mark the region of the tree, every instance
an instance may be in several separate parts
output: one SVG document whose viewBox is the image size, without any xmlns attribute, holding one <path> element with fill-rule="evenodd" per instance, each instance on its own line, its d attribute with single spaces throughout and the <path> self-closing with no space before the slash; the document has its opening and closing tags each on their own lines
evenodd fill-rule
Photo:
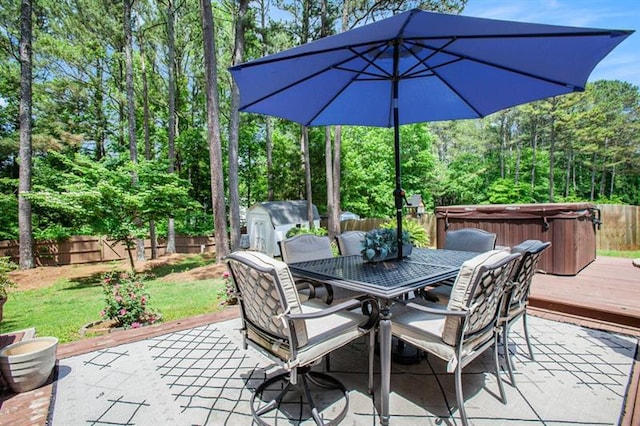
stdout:
<svg viewBox="0 0 640 426">
<path fill-rule="evenodd" d="M 167 0 L 167 36 L 168 58 L 168 114 L 168 147 L 169 173 L 175 173 L 175 148 L 176 126 L 176 84 L 175 80 L 176 72 L 175 45 L 174 27 L 175 21 L 173 0 Z M 171 215 L 169 218 L 166 253 L 176 253 L 175 242 L 175 224 L 174 219 Z"/>
<path fill-rule="evenodd" d="M 157 220 L 165 216 L 167 211 L 172 211 L 176 216 L 197 207 L 189 197 L 187 183 L 175 175 L 166 172 L 166 163 L 141 161 L 137 163 L 120 164 L 110 168 L 102 163 L 97 163 L 85 156 L 78 154 L 69 157 L 56 153 L 52 153 L 40 163 L 41 170 L 47 170 L 47 187 L 39 186 L 28 196 L 43 218 L 50 217 L 49 223 L 60 223 L 62 217 L 69 226 L 79 229 L 87 225 L 94 232 L 125 243 L 129 250 L 129 259 L 133 270 L 134 260 L 131 251 L 137 239 L 145 238 L 147 230 L 139 224 Z M 132 173 L 137 176 L 137 183 L 133 184 L 131 178 Z"/>
<path fill-rule="evenodd" d="M 33 254 L 32 212 L 30 200 L 26 196 L 31 191 L 32 171 L 32 132 L 31 128 L 32 110 L 32 5 L 31 0 L 22 0 L 21 5 L 20 57 L 21 71 L 19 120 L 20 124 L 20 172 L 18 202 L 20 245 L 19 249 L 20 253 L 19 265 L 21 269 L 29 269 L 34 267 Z"/>
<path fill-rule="evenodd" d="M 231 240 L 231 251 L 238 249 L 240 244 L 240 216 L 239 212 L 238 153 L 240 118 L 239 110 L 240 96 L 238 85 L 233 80 L 231 94 L 231 117 L 229 121 L 229 173 L 228 177 L 229 187 L 229 193 Z M 233 66 L 243 62 L 245 37 L 246 17 L 249 0 L 240 0 L 238 6 L 237 14 L 235 20 L 235 37 L 233 57 Z"/>
<path fill-rule="evenodd" d="M 213 202 L 216 248 L 216 259 L 219 264 L 229 252 L 229 246 L 228 242 L 223 179 L 222 172 L 222 160 L 219 117 L 219 103 L 217 93 L 217 78 L 215 49 L 214 26 L 212 17 L 211 4 L 209 0 L 200 0 L 206 76 L 207 124 L 211 173 L 211 189 Z"/>
</svg>

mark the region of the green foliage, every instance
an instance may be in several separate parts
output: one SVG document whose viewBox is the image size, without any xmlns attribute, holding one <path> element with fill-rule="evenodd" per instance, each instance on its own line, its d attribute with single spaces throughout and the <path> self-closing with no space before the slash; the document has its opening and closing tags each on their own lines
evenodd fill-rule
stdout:
<svg viewBox="0 0 640 426">
<path fill-rule="evenodd" d="M 424 248 L 429 246 L 429 236 L 426 229 L 417 221 L 409 218 L 403 218 L 402 223 L 403 235 L 406 231 L 409 236 L 411 244 L 415 247 L 420 248 Z M 395 231 L 397 223 L 396 220 L 391 220 L 379 226 L 384 229 L 392 229 Z"/>
<path fill-rule="evenodd" d="M 490 186 L 488 190 L 489 198 L 489 203 L 494 204 L 522 204 L 533 203 L 534 199 L 531 194 L 531 186 L 529 185 L 520 183 L 516 185 L 511 179 L 496 179 Z"/>
<path fill-rule="evenodd" d="M 12 262 L 9 257 L 0 257 L 0 299 L 6 298 L 10 290 L 17 287 L 17 285 L 14 281 L 10 279 L 8 273 L 13 270 L 17 269 L 17 265 Z"/>
<path fill-rule="evenodd" d="M 114 320 L 119 327 L 130 328 L 138 328 L 143 325 L 155 323 L 159 319 L 159 314 L 148 307 L 149 296 L 144 287 L 144 276 L 136 275 L 125 272 L 115 271 L 103 275 L 103 292 L 105 299 L 105 306 L 100 314 L 104 319 Z"/>
<path fill-rule="evenodd" d="M 39 334 L 58 337 L 62 343 L 80 339 L 78 332 L 83 325 L 97 320 L 100 311 L 104 306 L 104 297 L 99 277 L 76 280 L 62 279 L 50 287 L 34 290 L 11 292 L 11 302 L 4 305 L 4 318 L 2 324 L 2 333 L 32 327 L 37 329 Z M 218 311 L 221 307 L 218 295 L 223 287 L 222 279 L 214 279 L 206 280 L 167 282 L 164 278 L 145 282 L 145 288 L 153 301 L 153 306 L 163 313 L 163 321 L 170 321 Z M 182 269 L 181 265 L 173 265 L 177 270 Z"/>
<path fill-rule="evenodd" d="M 363 257 L 369 260 L 373 260 L 377 258 L 385 258 L 390 254 L 398 250 L 397 232 L 397 228 L 380 228 L 369 231 L 365 235 L 363 241 L 363 249 L 362 251 Z M 402 236 L 402 244 L 410 244 L 409 233 L 403 229 Z"/>
<path fill-rule="evenodd" d="M 328 231 L 324 228 L 318 227 L 309 228 L 305 227 L 291 227 L 287 232 L 285 236 L 288 238 L 292 237 L 296 235 L 305 234 L 309 234 L 319 236 L 326 236 Z"/>
<path fill-rule="evenodd" d="M 101 235 L 106 235 L 119 241 L 130 242 L 133 238 L 147 236 L 146 226 L 150 220 L 163 220 L 169 211 L 179 216 L 189 210 L 199 208 L 188 196 L 188 183 L 173 174 L 166 173 L 164 164 L 156 162 L 142 162 L 137 165 L 97 163 L 79 154 L 69 157 L 56 153 L 50 153 L 42 162 L 41 172 L 34 186 L 34 191 L 28 195 L 32 202 L 40 227 L 52 237 L 64 237 L 80 231 Z M 137 185 L 132 183 L 134 173 L 137 178 Z"/>
</svg>

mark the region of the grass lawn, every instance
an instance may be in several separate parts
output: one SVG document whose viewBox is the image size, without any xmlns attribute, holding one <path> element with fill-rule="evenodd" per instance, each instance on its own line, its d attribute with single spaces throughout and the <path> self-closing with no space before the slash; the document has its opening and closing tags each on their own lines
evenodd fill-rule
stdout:
<svg viewBox="0 0 640 426">
<path fill-rule="evenodd" d="M 11 292 L 8 302 L 4 306 L 3 320 L 0 324 L 0 333 L 35 327 L 38 336 L 55 336 L 63 343 L 80 339 L 79 330 L 83 325 L 101 319 L 100 312 L 105 305 L 100 276 L 93 275 L 82 279 L 60 278 L 52 285 L 36 289 Z M 150 297 L 148 306 L 160 312 L 164 321 L 179 319 L 220 310 L 225 285 L 221 278 L 200 279 L 181 274 L 179 279 L 172 280 L 170 274 L 183 272 L 203 265 L 204 260 L 191 256 L 176 264 L 163 266 L 153 270 L 153 275 L 160 278 L 145 281 L 145 288 Z"/>
</svg>

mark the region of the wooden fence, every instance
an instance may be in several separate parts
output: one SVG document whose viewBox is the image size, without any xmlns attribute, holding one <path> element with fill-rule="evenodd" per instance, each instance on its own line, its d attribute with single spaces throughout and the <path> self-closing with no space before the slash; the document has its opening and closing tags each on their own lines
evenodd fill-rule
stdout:
<svg viewBox="0 0 640 426">
<path fill-rule="evenodd" d="M 62 265 L 120 260 L 129 258 L 125 246 L 121 243 L 116 243 L 103 237 L 89 236 L 75 236 L 63 241 L 37 241 L 35 245 L 35 257 L 37 265 Z M 596 248 L 603 250 L 640 250 L 640 206 L 618 205 L 606 205 L 602 204 L 597 206 L 601 213 L 602 226 L 596 232 Z M 176 252 L 181 253 L 194 253 L 215 252 L 215 241 L 213 237 L 198 237 L 176 236 Z M 341 231 L 358 230 L 368 231 L 377 227 L 389 219 L 365 219 L 361 220 L 349 220 L 341 222 Z M 426 214 L 417 219 L 428 232 L 431 247 L 436 245 L 436 217 L 431 214 Z M 17 240 L 0 241 L 0 256 L 10 256 L 16 263 L 19 259 L 19 248 Z M 158 255 L 165 255 L 166 241 L 162 240 L 158 242 Z M 145 255 L 147 259 L 151 256 L 150 240 L 145 240 Z"/>
<path fill-rule="evenodd" d="M 597 249 L 606 250 L 640 250 L 640 206 L 599 204 L 597 207 L 601 212 L 602 225 L 596 232 L 596 245 Z"/>
<path fill-rule="evenodd" d="M 640 206 L 622 205 L 599 204 L 595 206 L 600 210 L 602 223 L 596 231 L 596 249 L 601 250 L 621 250 L 625 251 L 640 250 Z M 341 223 L 341 231 L 356 230 L 369 231 L 389 219 L 365 219 L 363 220 L 349 220 Z M 435 216 L 431 214 L 426 214 L 418 219 L 428 232 L 430 245 L 435 246 L 437 241 L 436 222 Z"/>
<path fill-rule="evenodd" d="M 49 240 L 35 242 L 35 263 L 40 266 L 61 265 L 100 262 L 128 259 L 126 245 L 103 237 L 91 236 L 73 236 L 66 240 L 61 241 Z M 194 253 L 215 252 L 215 241 L 213 237 L 198 237 L 176 236 L 176 253 Z M 0 241 L 0 256 L 10 256 L 16 263 L 19 259 L 19 248 L 18 241 L 11 240 L 7 241 Z M 159 256 L 166 253 L 166 241 L 159 239 L 157 247 Z M 151 258 L 151 240 L 145 240 L 145 258 Z"/>
</svg>

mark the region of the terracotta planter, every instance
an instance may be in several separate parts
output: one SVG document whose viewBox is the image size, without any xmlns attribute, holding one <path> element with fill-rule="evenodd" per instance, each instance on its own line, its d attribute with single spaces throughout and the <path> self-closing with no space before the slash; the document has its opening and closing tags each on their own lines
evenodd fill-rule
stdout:
<svg viewBox="0 0 640 426">
<path fill-rule="evenodd" d="M 40 337 L 24 340 L 7 346 L 0 351 L 0 371 L 11 388 L 16 393 L 29 391 L 37 388 L 45 384 L 54 368 L 56 359 L 56 351 L 58 343 L 58 339 L 54 337 Z"/>
</svg>

